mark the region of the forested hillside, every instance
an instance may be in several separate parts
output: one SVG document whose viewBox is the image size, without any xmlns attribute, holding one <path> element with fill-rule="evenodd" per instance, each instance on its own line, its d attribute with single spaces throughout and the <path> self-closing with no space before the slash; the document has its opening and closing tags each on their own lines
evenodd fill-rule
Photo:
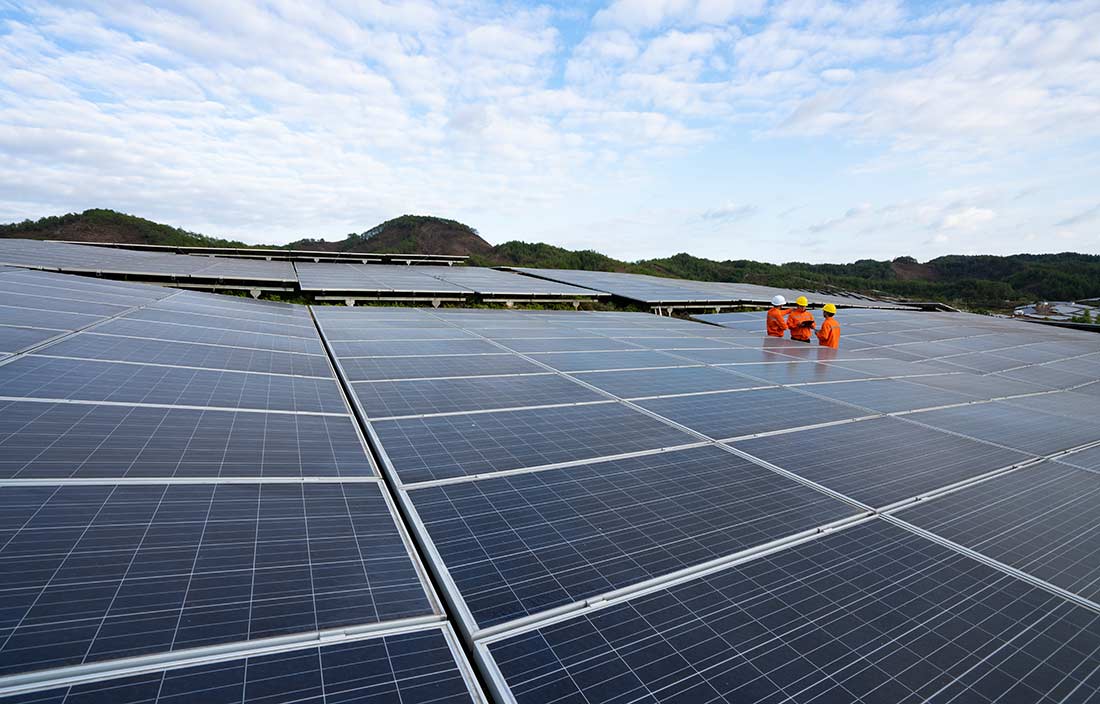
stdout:
<svg viewBox="0 0 1100 704">
<path fill-rule="evenodd" d="M 287 248 L 338 251 L 467 255 L 471 264 L 489 266 L 501 265 L 628 272 L 711 281 L 743 282 L 780 287 L 848 290 L 920 300 L 937 300 L 969 308 L 1006 309 L 1021 303 L 1038 300 L 1078 300 L 1100 296 L 1100 256 L 1074 253 L 1000 256 L 943 256 L 923 263 L 905 255 L 891 261 L 865 260 L 842 264 L 815 264 L 792 262 L 778 265 L 747 260 L 714 261 L 682 253 L 670 257 L 629 262 L 615 259 L 592 250 L 569 250 L 547 244 L 512 241 L 493 246 L 479 236 L 475 229 L 456 221 L 431 216 L 403 215 L 337 241 L 303 239 L 286 244 Z M 201 246 L 246 246 L 239 242 L 214 238 L 110 210 L 95 210 L 0 226 L 0 237 Z"/>
</svg>

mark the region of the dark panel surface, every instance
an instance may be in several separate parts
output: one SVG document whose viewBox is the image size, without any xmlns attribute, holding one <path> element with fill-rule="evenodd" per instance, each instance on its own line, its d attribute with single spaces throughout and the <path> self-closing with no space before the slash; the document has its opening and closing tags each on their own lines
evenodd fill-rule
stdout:
<svg viewBox="0 0 1100 704">
<path fill-rule="evenodd" d="M 315 647 L 99 682 L 4 699 L 11 704 L 264 704 L 295 702 L 301 704 L 391 702 L 406 704 L 473 701 L 449 645 L 439 628 L 319 647 Z"/>
<path fill-rule="evenodd" d="M 767 384 L 737 374 L 708 367 L 677 367 L 679 368 L 577 373 L 576 378 L 622 398 L 629 398 L 746 388 Z"/>
<path fill-rule="evenodd" d="M 366 476 L 374 473 L 352 421 L 348 417 L 252 413 L 76 404 L 52 404 L 29 402 L 0 402 L 0 478 L 28 478 L 251 477 Z"/>
<path fill-rule="evenodd" d="M 887 417 L 775 436 L 735 442 L 735 447 L 845 495 L 875 507 L 880 507 L 1029 459 L 1025 454 L 926 428 L 895 418 Z"/>
<path fill-rule="evenodd" d="M 61 341 L 40 352 L 44 355 L 76 357 L 90 359 L 122 361 L 205 368 L 307 376 L 332 377 L 329 361 L 324 356 L 227 347 L 179 342 L 140 339 L 84 333 Z"/>
<path fill-rule="evenodd" d="M 856 514 L 855 508 L 711 445 L 666 453 L 415 490 L 409 493 L 463 598 L 482 628 L 620 588 Z"/>
<path fill-rule="evenodd" d="M 638 405 L 715 439 L 738 437 L 790 428 L 842 420 L 866 415 L 870 412 L 782 388 L 768 388 L 733 392 L 646 400 L 639 401 Z"/>
<path fill-rule="evenodd" d="M 972 402 L 974 397 L 924 385 L 915 384 L 901 379 L 890 379 L 886 380 L 872 380 L 844 383 L 815 385 L 806 391 L 838 401 L 858 405 L 873 411 L 888 413 Z"/>
<path fill-rule="evenodd" d="M 601 400 L 607 397 L 550 372 L 541 375 L 431 380 L 418 380 L 355 384 L 354 389 L 368 416 L 374 418 L 422 414 L 510 408 Z"/>
<path fill-rule="evenodd" d="M 1097 507 L 1100 503 L 1100 474 L 1053 463 L 1047 462 L 1005 475 L 919 505 L 897 514 L 902 519 L 1087 598 L 1100 602 L 1100 523 L 1097 519 Z"/>
<path fill-rule="evenodd" d="M 347 484 L 275 484 L 66 486 L 6 487 L 0 494 L 0 573 L 5 574 L 5 607 L 0 613 L 0 674 L 387 620 L 431 613 L 431 608 L 400 535 L 375 482 Z"/>
<path fill-rule="evenodd" d="M 364 358 L 342 360 L 341 363 L 350 381 L 416 379 L 439 377 L 480 376 L 533 373 L 546 373 L 545 369 L 516 355 L 504 353 L 499 354 L 410 357 Z"/>
<path fill-rule="evenodd" d="M 174 341 L 193 342 L 256 349 L 317 354 L 325 354 L 319 339 L 314 339 L 242 332 L 238 331 L 143 321 L 117 319 L 98 325 L 95 329 L 96 333 Z"/>
<path fill-rule="evenodd" d="M 165 367 L 148 365 L 48 358 L 29 356 L 0 367 L 0 386 L 5 396 L 57 399 L 159 404 L 315 412 L 346 413 L 347 409 L 335 380 Z"/>
<path fill-rule="evenodd" d="M 894 526 L 876 520 L 742 565 L 494 643 L 489 648 L 518 702 L 719 702 L 755 703 L 853 702 L 902 704 L 962 702 L 1088 702 L 1100 697 L 1100 672 L 1095 665 L 1100 639 L 1100 616 Z"/>
<path fill-rule="evenodd" d="M 1100 424 L 1094 419 L 1084 419 L 1080 422 L 1067 422 L 1063 418 L 1000 402 L 982 404 L 924 412 L 909 416 L 915 421 L 935 427 L 993 442 L 1037 455 L 1045 455 L 1100 440 Z"/>
<path fill-rule="evenodd" d="M 697 442 L 697 438 L 618 403 L 610 402 L 586 405 L 373 422 L 373 426 L 385 451 L 403 481 L 408 483 L 543 465 L 681 445 Z"/>
</svg>

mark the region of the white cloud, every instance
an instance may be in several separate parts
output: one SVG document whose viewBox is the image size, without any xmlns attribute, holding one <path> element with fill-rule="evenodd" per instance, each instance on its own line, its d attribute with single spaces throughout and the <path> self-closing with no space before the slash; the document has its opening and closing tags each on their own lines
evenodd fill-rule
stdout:
<svg viewBox="0 0 1100 704">
<path fill-rule="evenodd" d="M 0 220 L 108 206 L 212 233 L 271 243 L 300 235 L 341 236 L 405 211 L 464 217 L 497 242 L 532 230 L 558 242 L 573 241 L 588 222 L 621 223 L 633 236 L 603 235 L 584 246 L 617 248 L 619 257 L 671 249 L 731 255 L 715 226 L 752 218 L 761 256 L 774 256 L 767 243 L 780 233 L 828 233 L 827 258 L 846 252 L 900 253 L 924 243 L 1006 249 L 1046 231 L 1100 250 L 1095 230 L 1100 134 L 1100 8 L 1093 2 L 1020 0 L 923 8 L 885 0 L 843 2 L 795 0 L 617 0 L 592 13 L 508 4 L 465 4 L 431 0 L 252 4 L 92 2 L 18 4 L 0 26 Z M 1046 193 L 1016 198 L 981 191 L 1023 192 L 1014 180 L 1043 183 Z"/>
</svg>

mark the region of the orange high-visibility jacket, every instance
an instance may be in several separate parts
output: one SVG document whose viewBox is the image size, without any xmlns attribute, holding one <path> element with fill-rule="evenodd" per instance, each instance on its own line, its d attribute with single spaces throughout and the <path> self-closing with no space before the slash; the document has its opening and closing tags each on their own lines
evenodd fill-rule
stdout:
<svg viewBox="0 0 1100 704">
<path fill-rule="evenodd" d="M 791 339 L 807 342 L 811 340 L 811 332 L 813 328 L 809 327 L 800 327 L 804 321 L 813 321 L 813 316 L 809 311 L 805 311 L 792 310 L 787 319 L 787 325 L 790 331 Z"/>
<path fill-rule="evenodd" d="M 829 347 L 835 349 L 839 347 L 840 331 L 840 326 L 833 317 L 826 317 L 822 324 L 821 328 L 816 334 L 821 346 Z"/>
<path fill-rule="evenodd" d="M 767 335 L 769 336 L 783 338 L 787 327 L 787 323 L 786 319 L 792 311 L 774 307 L 768 310 L 766 323 Z"/>
</svg>

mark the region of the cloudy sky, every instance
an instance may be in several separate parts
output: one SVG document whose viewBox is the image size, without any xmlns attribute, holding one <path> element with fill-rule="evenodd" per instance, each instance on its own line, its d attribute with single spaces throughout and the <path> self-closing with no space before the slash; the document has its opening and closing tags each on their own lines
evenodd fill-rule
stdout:
<svg viewBox="0 0 1100 704">
<path fill-rule="evenodd" d="M 1100 2 L 831 2 L 827 0 L 624 0 L 551 4 L 361 0 L 238 2 L 227 0 L 138 4 L 111 1 L 46 3 L 0 0 L 0 223 L 103 206 L 214 235 L 272 244 L 307 235 L 335 239 L 403 213 L 434 214 L 467 222 L 494 244 L 515 238 L 597 250 L 629 260 L 686 251 L 707 257 L 820 262 L 912 255 L 924 260 L 944 253 L 1100 252 Z"/>
</svg>

